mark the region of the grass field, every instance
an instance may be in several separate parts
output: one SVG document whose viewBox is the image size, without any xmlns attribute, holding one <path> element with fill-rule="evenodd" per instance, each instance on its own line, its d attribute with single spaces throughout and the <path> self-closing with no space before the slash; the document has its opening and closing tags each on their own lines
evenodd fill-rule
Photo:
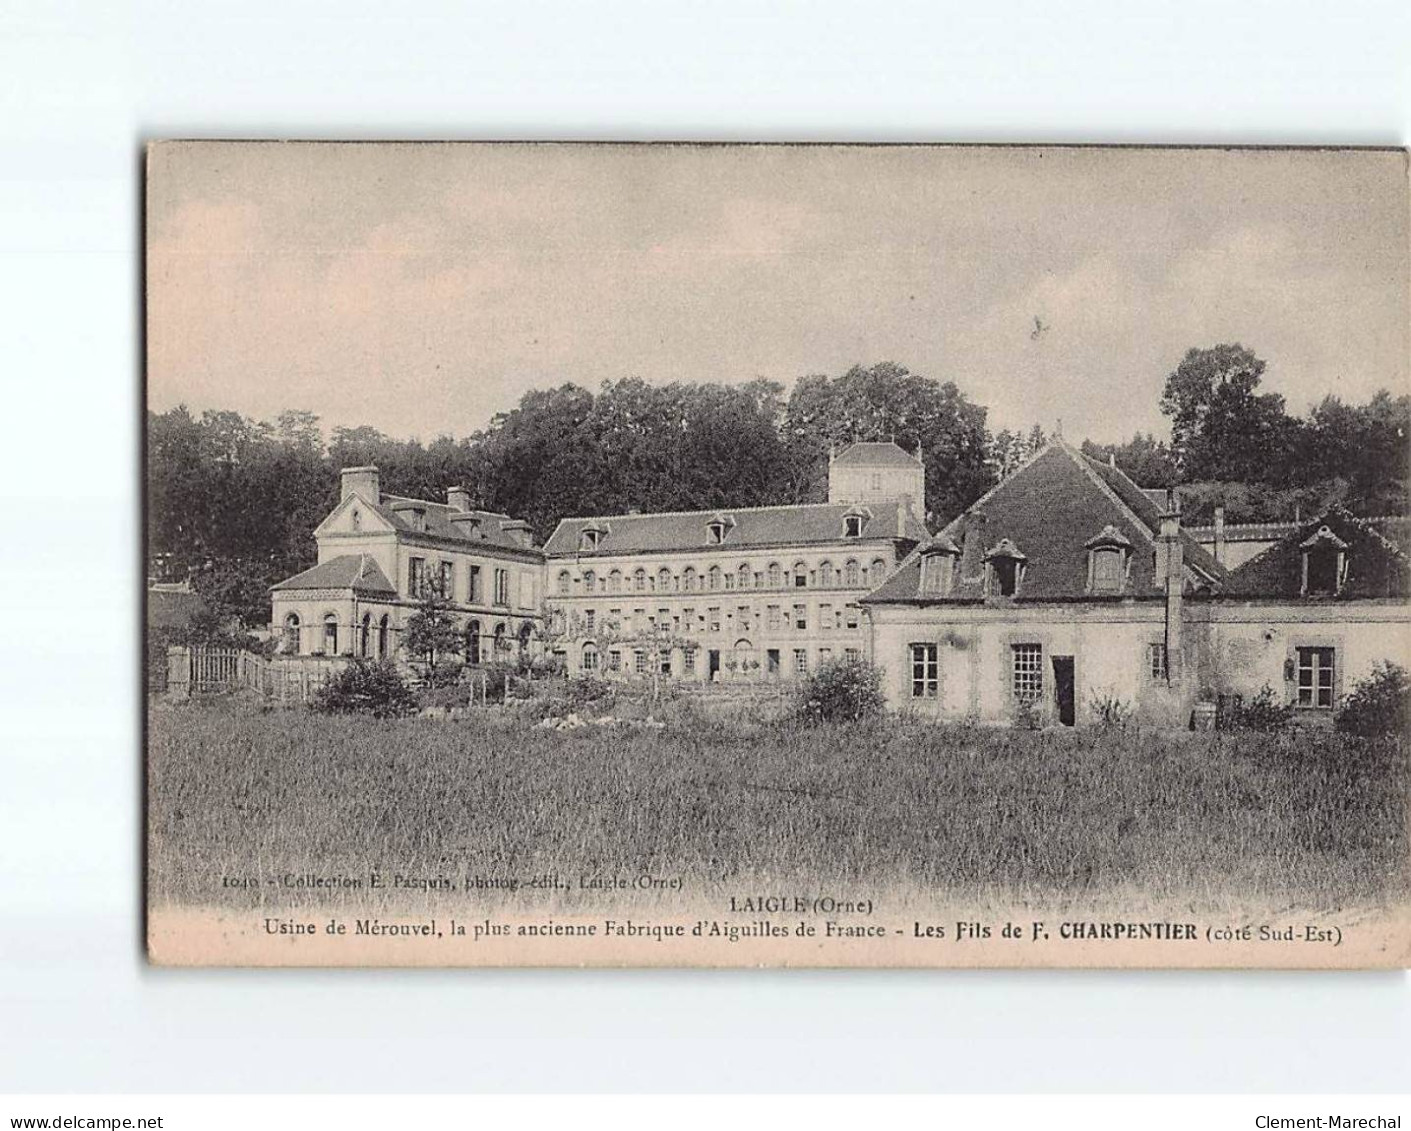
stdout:
<svg viewBox="0 0 1411 1131">
<path fill-rule="evenodd" d="M 689 885 L 847 884 L 1008 901 L 1140 895 L 1154 904 L 1339 908 L 1402 901 L 1408 892 L 1406 751 L 1350 745 L 1332 735 L 1186 735 L 947 728 L 900 719 L 802 729 L 778 722 L 715 719 L 688 710 L 662 731 L 593 728 L 560 734 L 490 709 L 467 721 L 376 720 L 196 703 L 151 711 L 149 740 L 149 862 L 152 899 L 176 905 L 248 905 L 261 895 L 223 887 L 221 877 L 281 871 L 530 874 L 539 872 L 682 875 Z"/>
</svg>

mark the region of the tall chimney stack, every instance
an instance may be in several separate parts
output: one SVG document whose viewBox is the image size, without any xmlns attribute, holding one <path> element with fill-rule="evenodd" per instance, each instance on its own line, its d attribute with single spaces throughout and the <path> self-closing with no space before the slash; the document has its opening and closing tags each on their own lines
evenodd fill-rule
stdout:
<svg viewBox="0 0 1411 1131">
<path fill-rule="evenodd" d="M 972 510 L 963 515 L 961 522 L 962 538 L 960 572 L 962 579 L 973 580 L 981 576 L 985 549 L 983 543 L 985 525 L 988 519 L 984 512 Z"/>
<path fill-rule="evenodd" d="M 1216 561 L 1221 564 L 1225 564 L 1226 549 L 1225 538 L 1225 510 L 1223 505 L 1216 505 L 1214 512 L 1214 556 Z"/>
<path fill-rule="evenodd" d="M 381 502 L 379 469 L 375 466 L 368 466 L 342 468 L 341 473 L 341 494 L 340 501 L 345 500 L 355 493 L 371 504 L 376 505 Z"/>
<path fill-rule="evenodd" d="M 447 503 L 452 511 L 464 513 L 471 510 L 471 500 L 470 493 L 466 487 L 457 485 L 447 488 Z"/>
<path fill-rule="evenodd" d="M 1184 556 L 1178 501 L 1176 506 L 1161 515 L 1160 522 L 1158 564 L 1164 564 L 1164 577 L 1157 580 L 1164 582 L 1166 600 L 1165 619 L 1165 636 L 1168 685 L 1175 686 L 1181 681 L 1182 651 Z"/>
</svg>

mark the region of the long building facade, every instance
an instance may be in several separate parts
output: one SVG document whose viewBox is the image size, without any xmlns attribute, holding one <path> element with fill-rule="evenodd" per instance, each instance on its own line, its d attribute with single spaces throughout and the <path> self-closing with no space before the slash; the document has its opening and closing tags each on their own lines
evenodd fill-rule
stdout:
<svg viewBox="0 0 1411 1131">
<path fill-rule="evenodd" d="M 830 460 L 828 503 L 668 513 L 589 516 L 562 520 L 545 545 L 546 625 L 551 648 L 564 657 L 569 671 L 618 676 L 655 675 L 710 682 L 799 679 L 835 657 L 867 657 L 867 629 L 860 599 L 883 582 L 928 534 L 921 516 L 926 481 L 921 459 L 892 444 L 859 443 Z"/>
</svg>

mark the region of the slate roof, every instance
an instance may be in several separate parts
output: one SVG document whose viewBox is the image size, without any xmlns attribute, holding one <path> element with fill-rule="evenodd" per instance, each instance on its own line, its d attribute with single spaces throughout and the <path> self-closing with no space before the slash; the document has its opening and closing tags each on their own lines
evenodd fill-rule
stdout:
<svg viewBox="0 0 1411 1131">
<path fill-rule="evenodd" d="M 864 514 L 860 540 L 881 539 L 921 542 L 928 536 L 925 528 L 902 503 L 896 502 L 872 505 L 842 504 L 810 504 L 594 517 L 564 518 L 544 545 L 547 556 L 595 556 L 673 551 L 731 552 L 778 546 L 798 546 L 839 543 L 845 541 L 845 517 L 850 511 Z M 579 551 L 580 534 L 591 523 L 606 531 L 596 552 Z M 707 544 L 707 526 L 715 516 L 727 520 L 723 543 Z"/>
<path fill-rule="evenodd" d="M 1054 440 L 937 535 L 963 547 L 967 516 L 977 511 L 985 515 L 978 552 L 971 550 L 961 560 L 961 575 L 948 595 L 920 594 L 920 556 L 913 552 L 892 577 L 863 600 L 870 603 L 903 602 L 937 603 L 975 601 L 983 598 L 981 554 L 1007 539 L 1024 555 L 1027 569 L 1016 601 L 1113 600 L 1122 598 L 1088 594 L 1088 542 L 1108 528 L 1132 543 L 1130 580 L 1124 596 L 1158 597 L 1163 591 L 1155 575 L 1154 548 L 1160 525 L 1160 511 L 1148 495 L 1119 470 L 1087 457 L 1060 440 Z M 1184 561 L 1218 588 L 1228 572 L 1183 531 Z"/>
<path fill-rule="evenodd" d="M 349 554 L 332 558 L 270 587 L 277 591 L 323 589 L 350 589 L 355 592 L 385 594 L 395 594 L 395 590 L 378 564 L 369 554 Z"/>
<path fill-rule="evenodd" d="M 510 524 L 524 525 L 502 513 L 476 510 L 459 512 L 447 504 L 398 496 L 383 495 L 380 505 L 362 501 L 400 531 L 456 541 L 520 551 L 526 551 L 505 528 Z M 419 532 L 412 524 L 411 511 L 413 507 L 423 509 L 425 516 L 425 530 Z M 477 530 L 472 530 L 473 523 L 451 521 L 452 514 L 471 514 L 481 519 Z"/>
<path fill-rule="evenodd" d="M 1324 528 L 1347 545 L 1347 578 L 1337 596 L 1312 597 L 1308 600 L 1334 600 L 1383 597 L 1404 597 L 1411 593 L 1411 519 L 1403 517 L 1359 518 L 1337 505 L 1320 515 L 1296 525 L 1281 540 L 1232 572 L 1227 589 L 1230 596 L 1300 598 L 1303 581 L 1303 543 Z"/>
<path fill-rule="evenodd" d="M 914 454 L 907 452 L 894 443 L 890 442 L 855 442 L 833 459 L 834 466 L 877 467 L 903 467 L 914 468 L 919 464 Z"/>
</svg>

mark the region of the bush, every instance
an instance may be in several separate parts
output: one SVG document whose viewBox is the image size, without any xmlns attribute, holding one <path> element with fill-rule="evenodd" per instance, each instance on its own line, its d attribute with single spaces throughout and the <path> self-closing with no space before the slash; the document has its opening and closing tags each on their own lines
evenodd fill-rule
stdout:
<svg viewBox="0 0 1411 1131">
<path fill-rule="evenodd" d="M 391 661 L 369 661 L 359 659 L 343 668 L 318 690 L 310 702 L 314 709 L 327 713 L 365 713 L 380 718 L 405 716 L 416 709 L 416 698 Z"/>
<path fill-rule="evenodd" d="M 427 666 L 423 669 L 422 677 L 427 687 L 435 688 L 452 687 L 461 681 L 466 667 L 457 660 L 443 660 Z"/>
<path fill-rule="evenodd" d="M 805 680 L 798 697 L 796 714 L 800 720 L 808 723 L 854 721 L 881 713 L 885 702 L 881 682 L 881 669 L 862 659 L 841 658 L 825 663 Z"/>
<path fill-rule="evenodd" d="M 1089 707 L 1096 725 L 1102 730 L 1125 729 L 1134 716 L 1134 711 L 1131 705 L 1108 690 L 1094 691 L 1090 698 Z"/>
<path fill-rule="evenodd" d="M 1238 702 L 1231 708 L 1228 725 L 1231 729 L 1269 733 L 1275 732 L 1286 727 L 1293 717 L 1296 708 L 1291 704 L 1282 704 L 1270 685 L 1266 683 L 1257 695 L 1247 703 Z"/>
<path fill-rule="evenodd" d="M 507 665 L 488 664 L 476 667 L 467 667 L 465 679 L 474 692 L 474 702 L 482 702 L 482 689 L 485 701 L 498 704 L 505 700 L 509 677 L 513 669 Z"/>
<path fill-rule="evenodd" d="M 1403 668 L 1389 660 L 1375 663 L 1370 674 L 1358 683 L 1354 689 L 1344 700 L 1336 718 L 1336 728 L 1343 733 L 1369 738 L 1406 735 L 1411 725 L 1411 679 Z"/>
<path fill-rule="evenodd" d="M 606 699 L 613 695 L 613 687 L 605 680 L 590 674 L 583 674 L 568 680 L 566 688 L 567 697 L 576 707 Z"/>
</svg>

